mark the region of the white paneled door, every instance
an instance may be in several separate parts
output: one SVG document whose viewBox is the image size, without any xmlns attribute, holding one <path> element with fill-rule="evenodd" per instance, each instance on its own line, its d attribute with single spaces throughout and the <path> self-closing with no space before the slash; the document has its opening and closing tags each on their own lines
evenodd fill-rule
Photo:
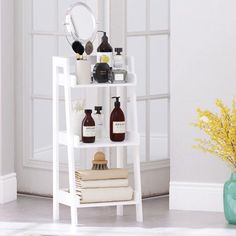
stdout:
<svg viewBox="0 0 236 236">
<path fill-rule="evenodd" d="M 18 191 L 23 192 L 47 195 L 52 193 L 52 70 L 52 56 L 56 55 L 63 56 L 73 56 L 73 52 L 65 38 L 65 33 L 63 24 L 66 8 L 79 0 L 17 0 L 15 10 L 16 60 L 15 66 L 16 88 L 16 163 L 18 186 Z M 82 0 L 91 7 L 97 19 L 99 29 L 107 31 L 111 33 L 115 30 L 112 19 L 122 17 L 121 21 L 124 25 L 121 35 L 124 40 L 122 45 L 127 53 L 134 56 L 136 61 L 136 70 L 138 78 L 138 84 L 137 88 L 138 98 L 139 126 L 141 137 L 141 153 L 143 173 L 143 189 L 144 195 L 150 195 L 168 192 L 169 170 L 168 140 L 169 100 L 169 57 L 169 9 L 169 0 L 159 0 Z M 66 149 L 61 146 L 60 161 L 62 173 L 60 183 L 66 186 L 68 181 L 66 171 L 67 167 L 66 154 Z M 64 102 L 61 98 L 60 107 L 60 128 L 64 129 Z M 82 167 L 89 167 L 89 161 L 84 152 L 84 157 L 76 161 L 76 165 Z M 114 6 L 123 2 L 120 13 Z M 149 178 L 157 178 L 155 182 L 150 183 Z M 115 40 L 115 34 L 110 36 Z M 126 165 L 130 164 L 129 157 Z"/>
<path fill-rule="evenodd" d="M 18 187 L 19 192 L 42 194 L 52 194 L 52 57 L 53 55 L 74 57 L 74 53 L 67 41 L 65 36 L 64 21 L 66 11 L 70 6 L 79 1 L 75 0 L 20 0 L 15 2 L 16 6 L 16 16 L 15 20 L 16 28 L 16 62 L 15 66 L 16 74 L 16 112 L 17 116 L 16 125 L 17 130 L 16 143 L 16 160 Z M 99 29 L 104 30 L 104 1 L 90 0 L 83 0 L 83 2 L 88 4 L 96 17 Z M 60 157 L 60 161 L 62 173 L 61 180 L 62 185 L 67 185 L 67 176 L 66 172 L 67 166 L 66 149 L 61 146 Z M 65 129 L 64 101 L 61 98 L 60 107 L 60 129 Z M 77 166 L 86 167 L 89 161 L 85 158 L 76 161 Z M 77 99 L 76 94 L 73 99 Z"/>
</svg>

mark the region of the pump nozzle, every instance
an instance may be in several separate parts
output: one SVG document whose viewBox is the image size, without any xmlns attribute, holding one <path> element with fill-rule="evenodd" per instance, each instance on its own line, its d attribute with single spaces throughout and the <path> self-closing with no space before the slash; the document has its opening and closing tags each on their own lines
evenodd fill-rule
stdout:
<svg viewBox="0 0 236 236">
<path fill-rule="evenodd" d="M 99 32 L 103 33 L 103 35 L 101 39 L 103 40 L 101 41 L 108 41 L 108 38 L 105 31 L 96 31 Z"/>
<path fill-rule="evenodd" d="M 118 97 L 115 96 L 111 98 L 114 99 L 115 97 L 116 100 L 114 104 L 116 108 L 117 105 L 119 108 L 120 104 L 120 100 L 119 102 L 120 97 Z"/>
</svg>

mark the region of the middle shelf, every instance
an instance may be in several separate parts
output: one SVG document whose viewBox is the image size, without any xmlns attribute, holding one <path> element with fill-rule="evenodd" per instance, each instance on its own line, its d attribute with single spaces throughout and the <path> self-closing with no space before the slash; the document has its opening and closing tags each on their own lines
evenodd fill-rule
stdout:
<svg viewBox="0 0 236 236">
<path fill-rule="evenodd" d="M 105 138 L 101 140 L 98 140 L 93 143 L 84 143 L 80 141 L 80 137 L 77 135 L 73 135 L 73 147 L 75 148 L 79 148 L 83 149 L 90 148 L 109 147 L 114 147 L 131 146 L 135 146 L 139 145 L 139 135 L 137 134 L 133 134 L 129 132 L 127 132 L 127 139 L 121 142 L 111 142 L 109 138 Z M 66 131 L 60 131 L 59 134 L 59 144 L 67 145 L 67 135 Z"/>
</svg>

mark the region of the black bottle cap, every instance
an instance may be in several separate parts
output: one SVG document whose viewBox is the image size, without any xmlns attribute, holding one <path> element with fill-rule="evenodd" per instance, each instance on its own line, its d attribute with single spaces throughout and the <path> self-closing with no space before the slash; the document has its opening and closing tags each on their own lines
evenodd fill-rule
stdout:
<svg viewBox="0 0 236 236">
<path fill-rule="evenodd" d="M 119 102 L 120 97 L 116 97 L 115 96 L 111 98 L 114 99 L 115 98 L 116 100 L 114 104 L 116 108 L 118 106 L 119 108 L 120 104 L 120 100 Z"/>
<path fill-rule="evenodd" d="M 85 109 L 85 111 L 84 109 L 85 113 L 92 113 L 92 109 Z"/>
<path fill-rule="evenodd" d="M 78 55 L 83 55 L 84 51 L 84 46 L 78 41 L 74 41 L 72 44 L 72 49 L 75 51 L 73 52 L 80 54 Z"/>
<path fill-rule="evenodd" d="M 101 114 L 102 106 L 95 106 L 94 108 L 96 112 L 96 114 Z"/>
<path fill-rule="evenodd" d="M 122 48 L 115 48 L 115 53 L 116 51 L 117 55 L 121 55 L 121 54 L 123 50 Z"/>
</svg>

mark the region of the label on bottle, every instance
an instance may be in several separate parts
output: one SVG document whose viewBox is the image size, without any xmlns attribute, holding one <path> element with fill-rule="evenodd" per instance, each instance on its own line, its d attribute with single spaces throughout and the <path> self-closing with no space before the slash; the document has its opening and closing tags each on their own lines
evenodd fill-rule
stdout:
<svg viewBox="0 0 236 236">
<path fill-rule="evenodd" d="M 114 80 L 117 81 L 124 81 L 124 74 L 120 73 L 114 73 Z"/>
<path fill-rule="evenodd" d="M 95 126 L 83 126 L 83 137 L 95 137 Z"/>
<path fill-rule="evenodd" d="M 112 52 L 97 52 L 97 62 L 100 63 L 106 63 L 110 66 L 108 67 L 111 67 L 113 66 L 112 57 Z"/>
<path fill-rule="evenodd" d="M 125 121 L 114 121 L 113 124 L 113 133 L 118 134 L 125 133 Z"/>
</svg>

